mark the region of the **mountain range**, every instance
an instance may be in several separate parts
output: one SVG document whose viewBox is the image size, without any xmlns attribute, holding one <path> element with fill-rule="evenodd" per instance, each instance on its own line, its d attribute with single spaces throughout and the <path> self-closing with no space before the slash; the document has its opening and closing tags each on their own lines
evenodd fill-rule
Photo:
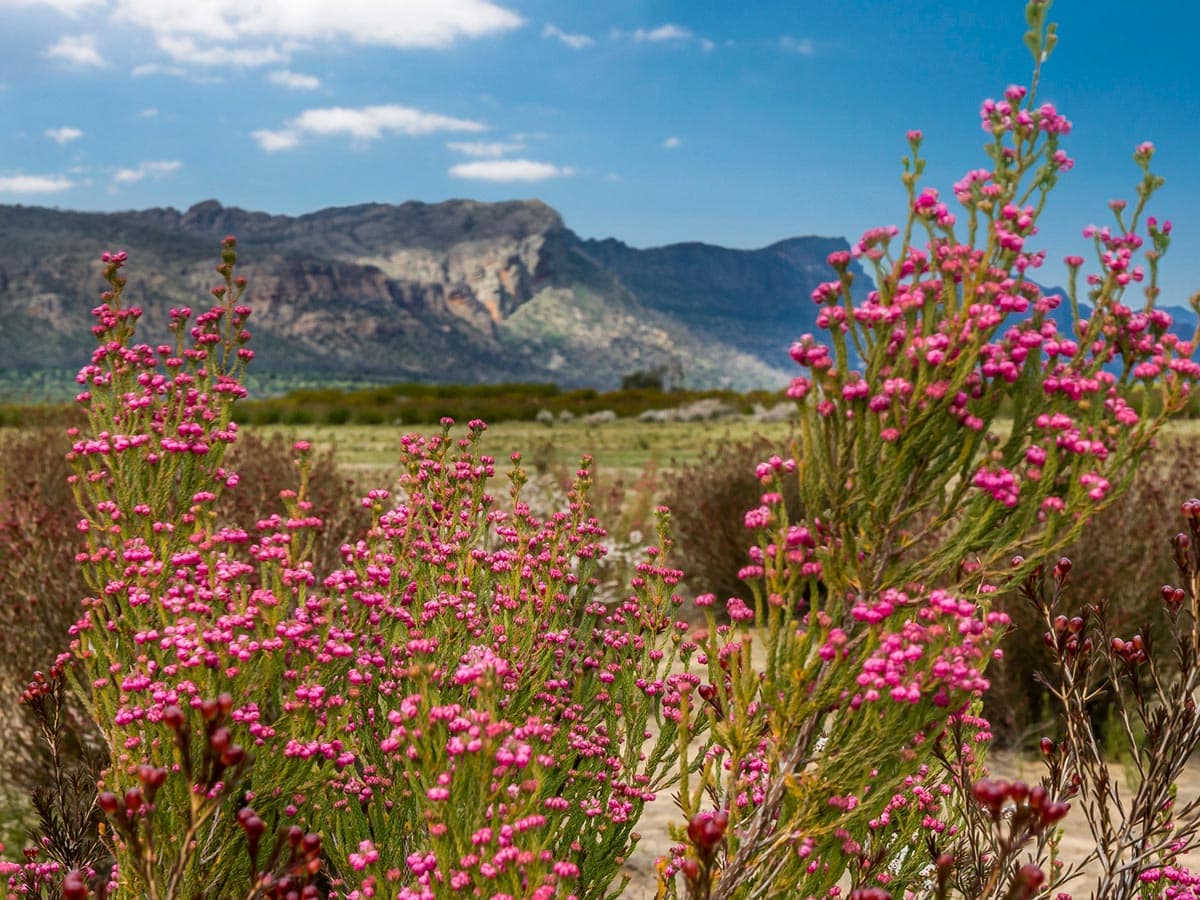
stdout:
<svg viewBox="0 0 1200 900">
<path fill-rule="evenodd" d="M 848 247 L 842 238 L 796 237 L 756 250 L 738 250 L 693 242 L 640 250 L 613 239 L 585 240 L 566 227 L 559 213 L 538 200 L 488 203 L 456 199 L 442 203 L 369 204 L 327 209 L 297 217 L 250 212 L 206 200 L 182 212 L 169 208 L 113 213 L 87 213 L 26 206 L 0 206 L 0 368 L 9 379 L 78 368 L 91 351 L 89 311 L 102 287 L 99 256 L 105 248 L 129 251 L 127 301 L 144 308 L 142 338 L 153 344 L 164 338 L 169 307 L 205 304 L 222 236 L 238 236 L 241 274 L 248 276 L 257 373 L 328 380 L 457 382 L 546 381 L 569 387 L 613 388 L 631 373 L 664 370 L 689 387 L 779 387 L 794 371 L 786 350 L 793 338 L 815 327 L 811 289 L 831 275 L 825 261 L 831 251 Z"/>
</svg>

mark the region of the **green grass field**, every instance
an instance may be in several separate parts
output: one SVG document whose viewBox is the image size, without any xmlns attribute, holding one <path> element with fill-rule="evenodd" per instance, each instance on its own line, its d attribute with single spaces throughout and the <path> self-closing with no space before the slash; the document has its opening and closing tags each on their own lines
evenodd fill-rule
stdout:
<svg viewBox="0 0 1200 900">
<path fill-rule="evenodd" d="M 634 476 L 652 462 L 663 469 L 694 461 L 704 445 L 724 439 L 738 441 L 758 434 L 784 446 L 794 431 L 788 423 L 760 423 L 747 420 L 683 423 L 644 423 L 633 420 L 619 420 L 605 424 L 591 426 L 576 422 L 548 426 L 529 422 L 509 422 L 490 425 L 483 439 L 483 449 L 504 464 L 513 452 L 521 452 L 526 468 L 573 468 L 585 453 L 593 456 L 597 472 L 617 476 Z M 400 435 L 411 432 L 438 434 L 439 426 L 393 426 L 389 425 L 295 426 L 273 425 L 247 428 L 265 437 L 278 432 L 293 440 L 310 440 L 316 450 L 333 448 L 340 465 L 367 478 L 372 474 L 384 475 L 396 463 Z"/>
</svg>

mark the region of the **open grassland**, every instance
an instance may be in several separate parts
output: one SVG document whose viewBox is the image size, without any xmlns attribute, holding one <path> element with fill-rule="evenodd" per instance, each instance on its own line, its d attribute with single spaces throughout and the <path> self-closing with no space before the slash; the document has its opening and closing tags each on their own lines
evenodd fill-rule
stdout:
<svg viewBox="0 0 1200 900">
<path fill-rule="evenodd" d="M 591 425 L 578 421 L 548 425 L 525 421 L 502 422 L 489 426 L 483 438 L 483 449 L 503 464 L 513 452 L 520 452 L 527 469 L 574 468 L 585 453 L 594 457 L 596 472 L 624 478 L 636 474 L 652 463 L 663 471 L 698 461 L 704 448 L 718 442 L 739 443 L 758 436 L 783 449 L 797 437 L 792 423 L 761 422 L 745 417 L 715 421 L 691 422 L 641 422 L 631 418 Z M 413 432 L 433 435 L 441 430 L 438 425 L 271 425 L 245 427 L 265 439 L 276 432 L 291 440 L 309 440 L 317 450 L 333 449 L 340 465 L 360 478 L 373 473 L 384 474 L 397 463 L 400 435 Z M 1200 420 L 1175 419 L 1165 427 L 1159 442 L 1200 434 Z M 749 470 L 758 460 L 747 460 Z"/>
<path fill-rule="evenodd" d="M 504 464 L 513 452 L 520 452 L 527 469 L 574 468 L 585 453 L 593 456 L 597 473 L 618 476 L 633 476 L 652 463 L 664 470 L 695 461 L 706 444 L 716 441 L 741 441 L 759 435 L 782 447 L 790 441 L 795 430 L 790 423 L 759 423 L 747 418 L 715 422 L 649 423 L 626 419 L 591 426 L 578 421 L 547 426 L 534 422 L 504 422 L 489 426 L 483 438 L 483 449 Z M 298 426 L 270 425 L 251 428 L 263 438 L 278 432 L 293 440 L 309 440 L 317 450 L 333 448 L 340 464 L 361 478 L 386 473 L 397 461 L 400 435 L 412 432 L 431 434 L 440 432 L 439 426 L 347 425 L 306 425 Z M 755 460 L 745 461 L 752 469 Z"/>
</svg>

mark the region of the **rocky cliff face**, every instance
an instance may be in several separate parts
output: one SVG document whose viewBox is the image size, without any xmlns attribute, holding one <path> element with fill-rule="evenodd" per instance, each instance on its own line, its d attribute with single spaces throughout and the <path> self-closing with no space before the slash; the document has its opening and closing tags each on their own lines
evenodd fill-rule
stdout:
<svg viewBox="0 0 1200 900">
<path fill-rule="evenodd" d="M 682 370 L 687 383 L 699 386 L 778 386 L 791 374 L 786 344 L 811 325 L 815 311 L 807 295 L 825 275 L 824 257 L 845 241 L 802 237 L 751 252 L 694 244 L 637 251 L 617 241 L 584 241 L 566 228 L 557 212 L 539 201 L 488 204 L 460 199 L 439 204 L 367 205 L 329 209 L 297 217 L 248 212 L 209 201 L 180 212 L 169 208 L 100 215 L 0 205 L 0 369 L 24 371 L 77 367 L 90 351 L 87 312 L 99 287 L 99 252 L 120 246 L 131 253 L 129 299 L 144 307 L 148 340 L 162 333 L 169 306 L 199 305 L 212 282 L 218 242 L 225 234 L 238 234 L 252 308 L 258 372 L 304 372 L 382 380 L 487 381 L 553 381 L 569 386 L 613 387 L 628 373 L 663 365 Z"/>
</svg>

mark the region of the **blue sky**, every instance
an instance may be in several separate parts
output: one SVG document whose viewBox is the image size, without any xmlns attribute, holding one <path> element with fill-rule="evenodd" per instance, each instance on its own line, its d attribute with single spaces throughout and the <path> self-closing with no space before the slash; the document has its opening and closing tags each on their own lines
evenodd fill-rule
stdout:
<svg viewBox="0 0 1200 900">
<path fill-rule="evenodd" d="M 904 211 L 898 176 L 907 128 L 926 132 L 927 181 L 948 195 L 952 181 L 983 162 L 979 102 L 1029 78 L 1022 0 L 821 0 L 151 0 L 0 0 L 5 53 L 0 60 L 0 202 L 92 210 L 188 205 L 209 198 L 244 208 L 291 214 L 366 201 L 542 198 L 584 237 L 614 236 L 640 247 L 689 240 L 752 248 L 801 233 L 855 237 L 871 226 L 900 222 Z M 1041 97 L 1054 101 L 1075 125 L 1064 146 L 1076 161 L 1052 204 L 1041 235 L 1051 261 L 1087 249 L 1080 228 L 1108 222 L 1107 200 L 1131 196 L 1137 176 L 1130 154 L 1143 139 L 1157 144 L 1156 170 L 1168 179 L 1153 211 L 1175 223 L 1175 243 L 1164 265 L 1165 302 L 1181 303 L 1200 286 L 1200 83 L 1192 42 L 1200 29 L 1200 3 L 1134 6 L 1112 0 L 1059 0 L 1051 9 L 1062 39 L 1044 71 Z M 1043 280 L 1055 282 L 1062 269 L 1049 264 Z"/>
</svg>

